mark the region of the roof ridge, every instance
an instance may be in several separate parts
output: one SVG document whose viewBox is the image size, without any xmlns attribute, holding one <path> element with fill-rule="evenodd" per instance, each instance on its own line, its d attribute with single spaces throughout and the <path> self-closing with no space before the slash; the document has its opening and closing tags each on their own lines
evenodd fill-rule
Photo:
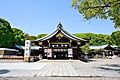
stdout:
<svg viewBox="0 0 120 80">
<path fill-rule="evenodd" d="M 43 41 L 48 39 L 55 35 L 58 31 L 60 31 L 67 37 L 73 40 L 80 41 L 88 41 L 81 38 L 79 38 L 75 36 L 63 29 L 63 27 L 61 23 L 59 21 L 59 23 L 56 30 L 52 33 L 43 37 L 33 41 L 33 42 L 36 41 Z"/>
</svg>

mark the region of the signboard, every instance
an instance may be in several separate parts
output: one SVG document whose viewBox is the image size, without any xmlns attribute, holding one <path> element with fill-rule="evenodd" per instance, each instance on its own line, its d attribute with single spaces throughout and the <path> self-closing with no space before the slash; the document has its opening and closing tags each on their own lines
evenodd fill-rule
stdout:
<svg viewBox="0 0 120 80">
<path fill-rule="evenodd" d="M 24 53 L 24 57 L 30 57 L 31 49 L 31 41 L 30 40 L 26 40 L 25 43 L 25 48 Z"/>
<path fill-rule="evenodd" d="M 53 49 L 53 52 L 67 52 L 69 50 L 67 49 Z"/>
<path fill-rule="evenodd" d="M 73 57 L 73 53 L 72 49 L 68 49 L 68 57 Z"/>
<path fill-rule="evenodd" d="M 47 57 L 52 57 L 52 49 L 45 49 L 44 52 L 47 53 Z"/>
</svg>

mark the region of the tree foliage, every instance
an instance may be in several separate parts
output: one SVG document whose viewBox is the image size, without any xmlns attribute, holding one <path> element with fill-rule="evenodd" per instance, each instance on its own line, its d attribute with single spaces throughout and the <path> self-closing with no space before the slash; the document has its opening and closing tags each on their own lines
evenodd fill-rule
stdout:
<svg viewBox="0 0 120 80">
<path fill-rule="evenodd" d="M 15 44 L 22 45 L 26 44 L 25 43 L 25 40 L 35 40 L 36 38 L 36 36 L 30 36 L 29 34 L 25 33 L 21 30 L 16 28 L 12 28 L 13 31 L 15 36 Z"/>
<path fill-rule="evenodd" d="M 89 41 L 89 45 L 99 45 L 112 44 L 111 36 L 109 35 L 100 34 L 88 33 L 79 33 L 75 34 L 72 34 L 80 38 L 82 38 Z"/>
<path fill-rule="evenodd" d="M 25 40 L 35 40 L 36 38 L 36 36 L 31 36 L 27 33 L 25 33 Z"/>
<path fill-rule="evenodd" d="M 37 37 L 37 39 L 41 38 L 47 35 L 48 34 L 39 34 Z"/>
<path fill-rule="evenodd" d="M 86 54 L 87 54 L 92 50 L 89 48 L 89 44 L 87 44 L 85 45 L 80 47 L 81 51 Z"/>
<path fill-rule="evenodd" d="M 15 41 L 15 37 L 10 25 L 10 23 L 5 20 L 1 18 L 0 19 L 0 47 L 11 47 L 9 48 L 14 47 Z"/>
<path fill-rule="evenodd" d="M 108 19 L 108 18 L 113 21 L 114 24 L 115 22 L 115 28 L 120 28 L 120 0 L 72 0 L 72 7 L 74 7 L 78 9 L 79 13 L 83 15 L 86 20 L 88 20 L 94 18 Z"/>
<path fill-rule="evenodd" d="M 29 36 L 29 39 L 27 40 L 35 40 L 36 38 L 36 36 Z"/>
<path fill-rule="evenodd" d="M 120 31 L 115 31 L 114 33 L 113 31 L 111 35 L 113 43 L 116 45 L 120 46 Z"/>
<path fill-rule="evenodd" d="M 15 44 L 22 45 L 24 45 L 25 40 L 25 36 L 23 31 L 19 29 L 15 28 L 12 28 L 13 31 L 15 36 Z"/>
</svg>

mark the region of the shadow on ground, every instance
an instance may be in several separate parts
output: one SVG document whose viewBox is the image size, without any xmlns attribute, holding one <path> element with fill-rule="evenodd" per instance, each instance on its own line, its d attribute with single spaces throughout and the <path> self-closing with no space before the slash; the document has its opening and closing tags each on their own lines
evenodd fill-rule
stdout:
<svg viewBox="0 0 120 80">
<path fill-rule="evenodd" d="M 120 65 L 118 64 L 104 64 L 106 65 L 101 65 L 101 67 L 98 67 L 96 68 L 104 70 L 109 71 L 114 71 L 120 74 Z"/>
<path fill-rule="evenodd" d="M 4 70 L 0 70 L 0 74 L 5 74 L 11 71 L 7 70 L 8 69 L 2 69 Z"/>
<path fill-rule="evenodd" d="M 118 64 L 106 64 L 101 66 L 105 66 L 114 67 L 116 67 L 120 68 L 120 65 Z"/>
<path fill-rule="evenodd" d="M 96 60 L 90 59 L 87 61 L 92 62 L 96 62 Z"/>
<path fill-rule="evenodd" d="M 86 60 L 79 60 L 86 63 L 95 62 L 96 62 L 96 60 L 90 59 Z"/>
</svg>

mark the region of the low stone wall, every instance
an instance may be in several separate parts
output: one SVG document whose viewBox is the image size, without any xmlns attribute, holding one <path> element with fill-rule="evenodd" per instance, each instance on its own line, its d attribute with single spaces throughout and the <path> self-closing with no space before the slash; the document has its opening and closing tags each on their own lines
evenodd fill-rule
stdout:
<svg viewBox="0 0 120 80">
<path fill-rule="evenodd" d="M 0 59 L 24 59 L 24 57 L 22 56 L 2 56 L 4 57 L 0 57 Z"/>
</svg>

